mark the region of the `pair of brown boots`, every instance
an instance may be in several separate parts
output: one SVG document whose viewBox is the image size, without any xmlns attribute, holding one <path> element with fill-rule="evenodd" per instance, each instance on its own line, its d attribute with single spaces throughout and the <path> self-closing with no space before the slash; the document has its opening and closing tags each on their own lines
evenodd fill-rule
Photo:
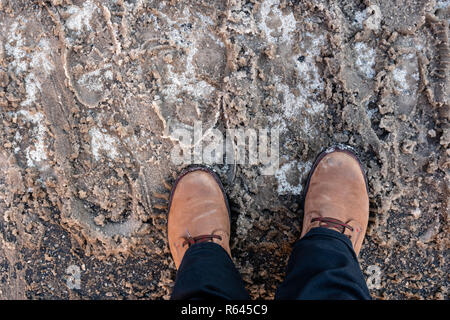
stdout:
<svg viewBox="0 0 450 320">
<path fill-rule="evenodd" d="M 304 216 L 301 238 L 312 228 L 321 227 L 330 228 L 348 236 L 358 256 L 366 231 L 369 214 L 369 203 L 366 179 L 360 163 L 355 155 L 350 150 L 337 148 L 321 153 L 317 158 L 309 175 L 305 189 Z M 205 168 L 199 167 L 187 170 L 178 177 L 173 187 L 169 204 L 168 231 L 168 237 L 171 254 L 178 269 L 185 253 L 190 245 L 201 242 L 211 241 L 219 244 L 231 255 L 229 244 L 230 238 L 230 213 L 226 196 L 221 183 L 217 176 L 211 171 Z"/>
</svg>

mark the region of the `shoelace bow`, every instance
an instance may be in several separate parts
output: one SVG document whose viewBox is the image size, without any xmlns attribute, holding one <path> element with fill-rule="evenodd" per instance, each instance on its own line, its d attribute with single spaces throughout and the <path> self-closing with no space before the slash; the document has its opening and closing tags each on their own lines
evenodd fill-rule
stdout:
<svg viewBox="0 0 450 320">
<path fill-rule="evenodd" d="M 187 239 L 183 242 L 183 246 L 188 245 L 189 247 L 194 244 L 198 243 L 211 241 L 214 239 L 222 240 L 222 237 L 219 235 L 213 235 L 215 234 L 207 235 L 202 235 L 194 237 L 193 238 L 187 229 L 186 231 L 188 236 L 184 239 Z"/>
<path fill-rule="evenodd" d="M 318 222 L 321 227 L 329 228 L 333 228 L 339 230 L 340 233 L 344 234 L 346 228 L 353 232 L 354 228 L 347 224 L 337 219 L 328 217 L 318 217 L 312 219 L 311 222 Z M 351 235 L 345 235 L 349 238 L 351 238 Z"/>
</svg>

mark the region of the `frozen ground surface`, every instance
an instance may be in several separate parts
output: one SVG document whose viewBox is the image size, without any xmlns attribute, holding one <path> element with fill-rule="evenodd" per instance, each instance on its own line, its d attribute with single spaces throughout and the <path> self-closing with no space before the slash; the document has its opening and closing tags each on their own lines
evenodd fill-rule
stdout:
<svg viewBox="0 0 450 320">
<path fill-rule="evenodd" d="M 232 209 L 232 253 L 252 298 L 273 298 L 277 285 L 281 282 L 292 245 L 301 233 L 302 212 L 299 195 L 312 162 L 318 152 L 336 142 L 354 146 L 367 170 L 370 190 L 370 226 L 359 260 L 375 299 L 448 299 L 449 165 L 449 2 L 429 0 L 345 0 L 341 1 L 255 0 L 204 1 L 80 0 L 0 0 L 0 298 L 41 298 L 86 299 L 90 298 L 165 299 L 170 295 L 175 273 L 166 238 L 167 191 L 182 166 L 174 165 L 169 155 L 179 141 L 172 133 L 178 129 L 191 130 L 196 121 L 202 121 L 204 133 L 209 129 L 278 128 L 280 132 L 280 164 L 276 174 L 264 176 L 260 165 L 213 165 L 226 186 Z M 80 275 L 79 283 L 70 280 L 73 273 Z"/>
</svg>

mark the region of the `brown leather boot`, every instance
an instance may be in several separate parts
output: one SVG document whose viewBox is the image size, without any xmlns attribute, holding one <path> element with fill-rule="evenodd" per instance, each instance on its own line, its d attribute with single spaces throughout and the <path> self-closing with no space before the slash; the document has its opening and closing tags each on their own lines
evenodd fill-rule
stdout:
<svg viewBox="0 0 450 320">
<path fill-rule="evenodd" d="M 169 203 L 168 226 L 168 237 L 170 249 L 173 258 L 177 269 L 178 269 L 184 255 L 189 246 L 196 243 L 211 241 L 219 244 L 231 255 L 229 244 L 230 234 L 230 217 L 228 204 L 222 184 L 216 174 L 204 167 L 196 167 L 188 169 L 181 173 L 173 186 Z"/>
<path fill-rule="evenodd" d="M 304 205 L 304 217 L 301 238 L 311 229 L 319 226 L 334 229 L 348 236 L 352 243 L 357 256 L 358 255 L 366 232 L 369 214 L 369 204 L 367 182 L 362 166 L 354 153 L 347 149 L 335 147 L 321 153 L 315 162 L 310 172 L 305 190 Z"/>
</svg>

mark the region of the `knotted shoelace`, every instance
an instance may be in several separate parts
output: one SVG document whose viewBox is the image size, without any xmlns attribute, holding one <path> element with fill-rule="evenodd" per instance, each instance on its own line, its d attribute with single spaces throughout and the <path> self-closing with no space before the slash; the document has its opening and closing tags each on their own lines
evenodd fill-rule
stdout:
<svg viewBox="0 0 450 320">
<path fill-rule="evenodd" d="M 215 234 L 207 235 L 202 235 L 194 237 L 192 237 L 190 233 L 186 230 L 188 236 L 184 239 L 187 239 L 183 242 L 183 246 L 188 245 L 189 247 L 194 244 L 199 243 L 211 241 L 214 239 L 222 240 L 222 237 L 219 235 L 213 235 Z"/>
<path fill-rule="evenodd" d="M 319 224 L 321 227 L 337 229 L 340 233 L 344 234 L 346 228 L 350 230 L 352 233 L 354 230 L 354 228 L 347 224 L 337 219 L 328 217 L 319 217 L 311 219 L 311 223 L 315 222 L 319 222 Z M 349 238 L 351 238 L 351 235 L 345 235 Z"/>
</svg>

